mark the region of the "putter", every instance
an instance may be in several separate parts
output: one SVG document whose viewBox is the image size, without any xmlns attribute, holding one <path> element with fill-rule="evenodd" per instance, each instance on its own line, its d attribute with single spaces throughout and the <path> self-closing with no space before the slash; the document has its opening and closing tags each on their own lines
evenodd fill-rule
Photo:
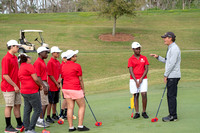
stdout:
<svg viewBox="0 0 200 133">
<path fill-rule="evenodd" d="M 98 122 L 89 104 L 85 96 L 84 96 L 86 103 L 87 101 L 88 107 L 89 107 L 92 114 L 96 122 L 95 125 L 97 126 L 101 126 L 102 124 L 102 122 Z"/>
<path fill-rule="evenodd" d="M 137 91 L 135 98 L 134 96 L 134 106 L 131 114 L 131 118 L 133 118 L 135 106 L 135 102 L 138 94 L 138 88 Z"/>
<path fill-rule="evenodd" d="M 157 111 L 155 118 L 153 118 L 152 117 L 151 122 L 157 122 L 158 120 L 157 116 L 162 102 L 164 96 L 167 86 L 166 84 L 161 100 Z"/>
</svg>

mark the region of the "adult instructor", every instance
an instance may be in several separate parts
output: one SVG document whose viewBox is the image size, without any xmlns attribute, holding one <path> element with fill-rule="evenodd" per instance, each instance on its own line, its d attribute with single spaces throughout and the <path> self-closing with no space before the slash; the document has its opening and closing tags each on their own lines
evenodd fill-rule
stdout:
<svg viewBox="0 0 200 133">
<path fill-rule="evenodd" d="M 162 119 L 164 122 L 171 121 L 176 121 L 177 119 L 177 86 L 179 81 L 181 77 L 180 67 L 181 59 L 181 53 L 180 49 L 176 43 L 175 42 L 176 35 L 172 32 L 168 32 L 164 35 L 160 37 L 163 38 L 164 42 L 164 44 L 168 46 L 168 51 L 167 49 L 166 57 L 164 58 L 156 54 L 151 54 L 149 55 L 156 58 L 160 61 L 164 63 L 165 63 L 165 70 L 164 77 L 164 81 L 167 85 L 167 94 L 168 106 L 169 114 L 167 117 L 163 117 Z"/>
</svg>

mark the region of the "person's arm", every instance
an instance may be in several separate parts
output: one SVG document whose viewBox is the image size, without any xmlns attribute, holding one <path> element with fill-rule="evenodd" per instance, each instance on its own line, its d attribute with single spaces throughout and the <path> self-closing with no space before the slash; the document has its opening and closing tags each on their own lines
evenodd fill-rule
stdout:
<svg viewBox="0 0 200 133">
<path fill-rule="evenodd" d="M 44 94 L 47 95 L 48 94 L 48 90 L 47 86 L 45 86 L 41 78 L 42 77 L 38 77 L 40 84 L 41 84 L 44 91 Z"/>
<path fill-rule="evenodd" d="M 151 54 L 149 55 L 155 58 L 159 60 L 158 61 L 165 63 L 166 63 L 166 59 L 161 56 L 160 56 L 156 54 Z"/>
<path fill-rule="evenodd" d="M 48 75 L 50 79 L 54 82 L 58 89 L 60 88 L 60 85 L 59 84 L 52 75 Z"/>
<path fill-rule="evenodd" d="M 80 86 L 81 84 L 81 88 L 83 91 L 85 96 L 85 94 L 84 85 L 82 76 L 79 76 Z"/>
<path fill-rule="evenodd" d="M 133 71 L 133 67 L 129 67 L 129 72 L 136 84 L 136 85 L 138 89 L 140 85 L 139 84 L 137 81 L 137 79 L 136 79 L 134 74 Z"/>
<path fill-rule="evenodd" d="M 62 78 L 60 73 L 58 80 L 57 81 L 60 85 Z"/>
<path fill-rule="evenodd" d="M 4 73 L 3 77 L 9 84 L 13 86 L 16 93 L 19 93 L 20 92 L 19 88 L 12 80 L 9 75 L 5 74 Z"/>
<path fill-rule="evenodd" d="M 143 83 L 142 82 L 142 81 L 147 74 L 148 72 L 148 65 L 145 65 L 145 70 L 142 76 L 139 80 L 139 84 Z"/>
<path fill-rule="evenodd" d="M 36 73 L 32 74 L 31 75 L 31 76 L 35 82 L 40 88 L 41 91 L 43 88 L 42 84 L 40 83 L 39 79 L 36 74 Z"/>
</svg>

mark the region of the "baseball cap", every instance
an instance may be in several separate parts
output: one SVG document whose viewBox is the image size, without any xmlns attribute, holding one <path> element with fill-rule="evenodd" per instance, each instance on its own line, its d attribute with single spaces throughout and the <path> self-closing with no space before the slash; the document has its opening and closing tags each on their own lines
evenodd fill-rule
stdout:
<svg viewBox="0 0 200 133">
<path fill-rule="evenodd" d="M 61 59 L 63 59 L 65 56 L 67 59 L 66 52 L 63 52 L 61 55 Z"/>
<path fill-rule="evenodd" d="M 15 40 L 9 40 L 7 43 L 8 48 L 10 46 L 16 45 L 14 46 L 21 46 L 21 44 L 17 44 L 19 43 Z"/>
<path fill-rule="evenodd" d="M 174 38 L 176 37 L 174 33 L 172 32 L 166 32 L 168 33 L 164 33 L 166 34 L 160 37 L 163 38 L 167 38 L 165 37 Z"/>
<path fill-rule="evenodd" d="M 65 52 L 67 59 L 69 59 L 80 51 L 77 50 L 73 51 L 74 50 L 68 50 Z"/>
<path fill-rule="evenodd" d="M 58 52 L 59 52 L 59 53 L 63 51 L 61 50 L 56 46 L 53 46 L 51 49 L 51 53 Z"/>
<path fill-rule="evenodd" d="M 137 42 L 133 42 L 132 44 L 132 48 L 134 48 L 143 47 Z"/>
<path fill-rule="evenodd" d="M 44 47 L 42 46 L 37 49 L 37 53 L 41 53 L 41 52 L 45 51 L 49 52 L 50 51 L 48 47 Z"/>
</svg>

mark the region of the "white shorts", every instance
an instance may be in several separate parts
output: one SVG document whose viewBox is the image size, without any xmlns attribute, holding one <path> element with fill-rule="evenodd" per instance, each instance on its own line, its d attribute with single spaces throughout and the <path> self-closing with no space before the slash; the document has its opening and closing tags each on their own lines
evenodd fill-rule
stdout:
<svg viewBox="0 0 200 133">
<path fill-rule="evenodd" d="M 143 79 L 142 83 L 141 83 L 139 88 L 136 87 L 136 84 L 134 80 L 132 79 L 130 79 L 129 85 L 130 89 L 130 93 L 133 94 L 141 92 L 147 92 L 148 88 L 148 79 Z M 139 81 L 139 79 L 136 80 Z"/>
</svg>

